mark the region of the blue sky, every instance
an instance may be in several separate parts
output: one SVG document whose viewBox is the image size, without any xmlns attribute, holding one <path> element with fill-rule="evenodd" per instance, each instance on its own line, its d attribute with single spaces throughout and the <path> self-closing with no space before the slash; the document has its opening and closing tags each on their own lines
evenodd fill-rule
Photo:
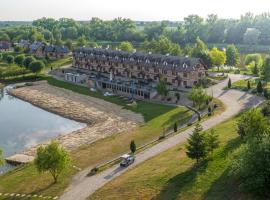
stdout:
<svg viewBox="0 0 270 200">
<path fill-rule="evenodd" d="M 241 14 L 250 11 L 254 13 L 269 12 L 270 10 L 270 0 L 161 0 L 84 0 L 0 0 L 0 20 L 33 20 L 44 16 L 56 18 L 64 17 L 68 17 L 80 20 L 87 20 L 93 17 L 98 17 L 104 19 L 111 19 L 119 16 L 136 20 L 181 20 L 186 16 L 190 14 L 197 14 L 205 17 L 209 14 L 213 13 L 218 15 L 223 18 L 239 18 Z"/>
</svg>

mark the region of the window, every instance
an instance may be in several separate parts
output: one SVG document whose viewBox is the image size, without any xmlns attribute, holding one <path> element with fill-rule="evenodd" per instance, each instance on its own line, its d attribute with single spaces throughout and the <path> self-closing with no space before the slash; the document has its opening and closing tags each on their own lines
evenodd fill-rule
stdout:
<svg viewBox="0 0 270 200">
<path fill-rule="evenodd" d="M 188 77 L 187 73 L 183 73 L 183 77 Z"/>
</svg>

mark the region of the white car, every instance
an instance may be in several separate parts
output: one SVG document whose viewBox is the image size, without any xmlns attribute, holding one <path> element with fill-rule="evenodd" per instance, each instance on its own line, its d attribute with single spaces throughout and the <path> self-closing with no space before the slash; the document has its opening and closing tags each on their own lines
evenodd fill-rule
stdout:
<svg viewBox="0 0 270 200">
<path fill-rule="evenodd" d="M 105 92 L 104 95 L 105 96 L 114 96 L 114 94 L 109 92 Z"/>
<path fill-rule="evenodd" d="M 96 89 L 94 88 L 90 88 L 90 91 L 95 92 L 96 92 Z"/>
</svg>

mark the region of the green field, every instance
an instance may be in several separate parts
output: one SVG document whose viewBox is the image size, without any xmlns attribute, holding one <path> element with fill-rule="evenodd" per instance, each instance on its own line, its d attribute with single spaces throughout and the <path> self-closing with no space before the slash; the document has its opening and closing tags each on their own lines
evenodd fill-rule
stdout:
<svg viewBox="0 0 270 200">
<path fill-rule="evenodd" d="M 258 81 L 259 83 L 260 78 L 248 78 L 250 79 L 241 80 L 237 81 L 232 84 L 232 89 L 237 89 L 245 91 L 249 90 L 247 88 L 247 83 L 249 80 L 252 91 L 254 89 L 256 89 L 257 85 Z M 269 90 L 270 88 L 270 83 L 266 83 L 268 84 L 263 86 L 264 88 Z"/>
<path fill-rule="evenodd" d="M 233 152 L 240 146 L 241 142 L 235 129 L 236 117 L 214 127 L 218 134 L 221 142 L 220 146 L 208 160 L 196 166 L 194 161 L 193 161 L 186 156 L 184 144 L 179 145 L 149 160 L 107 184 L 88 199 L 94 200 L 117 199 L 169 199 L 190 199 L 194 200 L 199 199 L 251 199 L 240 192 L 239 193 L 237 182 L 229 174 L 230 159 Z"/>
</svg>

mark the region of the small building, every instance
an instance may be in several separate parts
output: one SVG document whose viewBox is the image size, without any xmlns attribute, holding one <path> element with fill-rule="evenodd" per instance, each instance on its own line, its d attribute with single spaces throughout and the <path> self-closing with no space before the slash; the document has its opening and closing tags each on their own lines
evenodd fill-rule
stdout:
<svg viewBox="0 0 270 200">
<path fill-rule="evenodd" d="M 48 45 L 46 45 L 44 49 L 44 55 L 47 56 L 52 59 L 64 58 L 65 57 L 69 54 L 69 50 L 68 47 L 64 46 Z"/>
<path fill-rule="evenodd" d="M 71 73 L 67 72 L 69 73 L 65 73 L 65 80 L 69 82 L 78 83 L 82 84 L 86 83 L 87 79 L 87 75 L 83 74 Z"/>
<path fill-rule="evenodd" d="M 7 51 L 11 50 L 11 42 L 7 41 L 0 41 L 0 51 Z"/>
<path fill-rule="evenodd" d="M 29 47 L 29 54 L 32 54 L 38 57 L 42 57 L 44 56 L 43 51 L 44 53 L 45 44 L 42 42 L 36 41 L 32 43 Z"/>
</svg>

